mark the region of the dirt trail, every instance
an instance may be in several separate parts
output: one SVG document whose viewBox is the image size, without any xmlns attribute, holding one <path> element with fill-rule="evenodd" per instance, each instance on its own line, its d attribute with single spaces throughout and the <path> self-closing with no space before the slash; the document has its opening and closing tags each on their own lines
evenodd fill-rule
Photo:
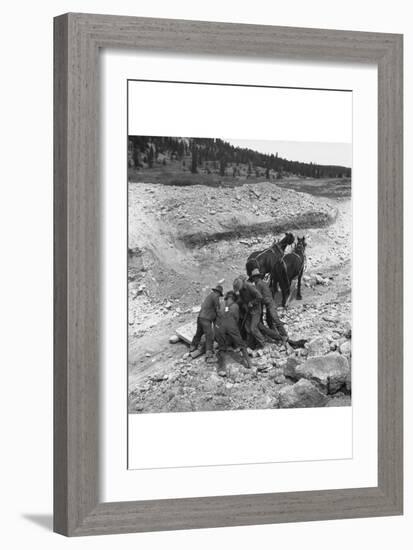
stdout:
<svg viewBox="0 0 413 550">
<path fill-rule="evenodd" d="M 268 231 L 272 221 L 275 227 L 280 219 L 294 227 L 304 212 L 319 215 L 323 228 L 302 228 L 299 223 L 294 233 L 308 235 L 307 264 L 302 291 L 303 299 L 300 303 L 293 298 L 286 313 L 280 312 L 292 337 L 310 338 L 331 326 L 322 317 L 333 311 L 341 321 L 350 318 L 350 301 L 351 201 L 347 198 L 317 197 L 267 183 L 231 189 L 212 189 L 201 186 L 181 188 L 152 184 L 129 184 L 129 385 L 132 392 L 148 383 L 148 378 L 168 376 L 187 350 L 184 344 L 169 345 L 168 339 L 178 326 L 196 317 L 196 310 L 211 287 L 222 279 L 225 290 L 231 288 L 233 279 L 245 270 L 245 261 L 253 250 L 265 248 L 281 235 Z M 204 235 L 212 235 L 232 228 L 234 239 L 220 239 L 215 237 L 202 246 L 185 246 L 185 236 L 198 232 L 201 225 Z M 241 238 L 237 229 L 258 223 L 268 223 L 266 234 L 246 233 Z M 325 228 L 325 215 L 335 222 Z"/>
</svg>

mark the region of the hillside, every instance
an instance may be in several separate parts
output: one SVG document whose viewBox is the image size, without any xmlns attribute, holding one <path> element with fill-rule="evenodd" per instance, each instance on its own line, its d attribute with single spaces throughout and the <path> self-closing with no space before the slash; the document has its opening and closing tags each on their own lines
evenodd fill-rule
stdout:
<svg viewBox="0 0 413 550">
<path fill-rule="evenodd" d="M 220 139 L 156 137 L 144 136 L 129 136 L 128 145 L 128 159 L 129 181 L 160 183 L 171 185 L 186 185 L 199 184 L 213 186 L 225 185 L 230 186 L 242 185 L 246 182 L 268 181 L 295 178 L 305 178 L 318 179 L 322 178 L 347 179 L 351 177 L 351 169 L 347 167 L 300 162 L 279 157 L 277 153 L 269 155 L 246 148 L 236 147 Z"/>
</svg>

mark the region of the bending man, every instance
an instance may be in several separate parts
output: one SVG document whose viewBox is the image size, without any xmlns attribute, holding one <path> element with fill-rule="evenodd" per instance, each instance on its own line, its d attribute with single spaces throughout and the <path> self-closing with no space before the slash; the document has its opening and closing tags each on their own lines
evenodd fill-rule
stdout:
<svg viewBox="0 0 413 550">
<path fill-rule="evenodd" d="M 262 279 L 262 275 L 258 269 L 254 269 L 251 274 L 251 278 L 255 286 L 262 296 L 262 301 L 266 308 L 266 317 L 269 328 L 272 330 L 273 334 L 269 334 L 271 338 L 284 341 L 284 342 L 288 340 L 288 336 L 283 324 L 280 320 L 277 313 L 275 304 L 269 285 Z M 273 337 L 275 333 L 276 338 Z"/>
<path fill-rule="evenodd" d="M 206 359 L 207 361 L 212 358 L 213 352 L 213 343 L 214 339 L 213 324 L 217 317 L 220 309 L 220 299 L 223 295 L 223 286 L 218 285 L 212 289 L 210 294 L 207 296 L 202 304 L 200 312 L 197 319 L 197 328 L 195 336 L 194 336 L 190 347 L 190 351 L 196 350 L 199 345 L 202 335 L 205 334 L 206 344 Z"/>
<path fill-rule="evenodd" d="M 223 374 L 224 368 L 224 353 L 227 349 L 227 346 L 230 344 L 234 347 L 242 349 L 241 350 L 242 355 L 247 367 L 251 367 L 251 363 L 247 351 L 246 345 L 241 336 L 238 325 L 239 321 L 239 308 L 235 300 L 234 292 L 230 291 L 226 293 L 224 301 L 225 303 L 225 308 L 220 313 L 215 323 L 215 337 L 218 343 L 218 372 Z"/>
<path fill-rule="evenodd" d="M 234 292 L 239 293 L 240 302 L 247 316 L 246 321 L 246 329 L 249 334 L 254 337 L 259 347 L 264 347 L 265 341 L 263 334 L 259 330 L 258 325 L 260 324 L 262 311 L 262 295 L 254 285 L 248 282 L 246 276 L 242 275 L 235 279 L 233 283 Z"/>
</svg>

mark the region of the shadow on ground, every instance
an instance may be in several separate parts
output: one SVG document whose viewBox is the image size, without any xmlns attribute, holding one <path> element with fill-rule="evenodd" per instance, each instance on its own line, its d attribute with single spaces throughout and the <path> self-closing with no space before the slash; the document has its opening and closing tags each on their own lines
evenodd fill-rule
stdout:
<svg viewBox="0 0 413 550">
<path fill-rule="evenodd" d="M 49 531 L 53 531 L 53 516 L 50 514 L 23 514 L 22 516 L 24 519 L 29 521 Z"/>
</svg>

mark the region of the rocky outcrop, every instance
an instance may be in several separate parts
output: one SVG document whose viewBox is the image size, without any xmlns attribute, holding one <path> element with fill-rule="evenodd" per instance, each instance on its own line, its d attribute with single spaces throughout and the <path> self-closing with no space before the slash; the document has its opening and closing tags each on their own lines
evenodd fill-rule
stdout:
<svg viewBox="0 0 413 550">
<path fill-rule="evenodd" d="M 315 384 L 321 391 L 327 394 L 333 394 L 344 388 L 349 388 L 351 377 L 350 368 L 346 357 L 337 353 L 331 353 L 324 356 L 312 357 L 302 363 L 291 361 L 287 371 L 289 377 L 297 380 L 304 379 L 308 380 Z"/>
<path fill-rule="evenodd" d="M 283 387 L 280 391 L 278 396 L 280 408 L 300 408 L 319 407 L 323 407 L 327 404 L 328 400 L 327 396 L 323 393 L 313 384 L 307 380 L 303 379 L 292 385 Z"/>
</svg>

